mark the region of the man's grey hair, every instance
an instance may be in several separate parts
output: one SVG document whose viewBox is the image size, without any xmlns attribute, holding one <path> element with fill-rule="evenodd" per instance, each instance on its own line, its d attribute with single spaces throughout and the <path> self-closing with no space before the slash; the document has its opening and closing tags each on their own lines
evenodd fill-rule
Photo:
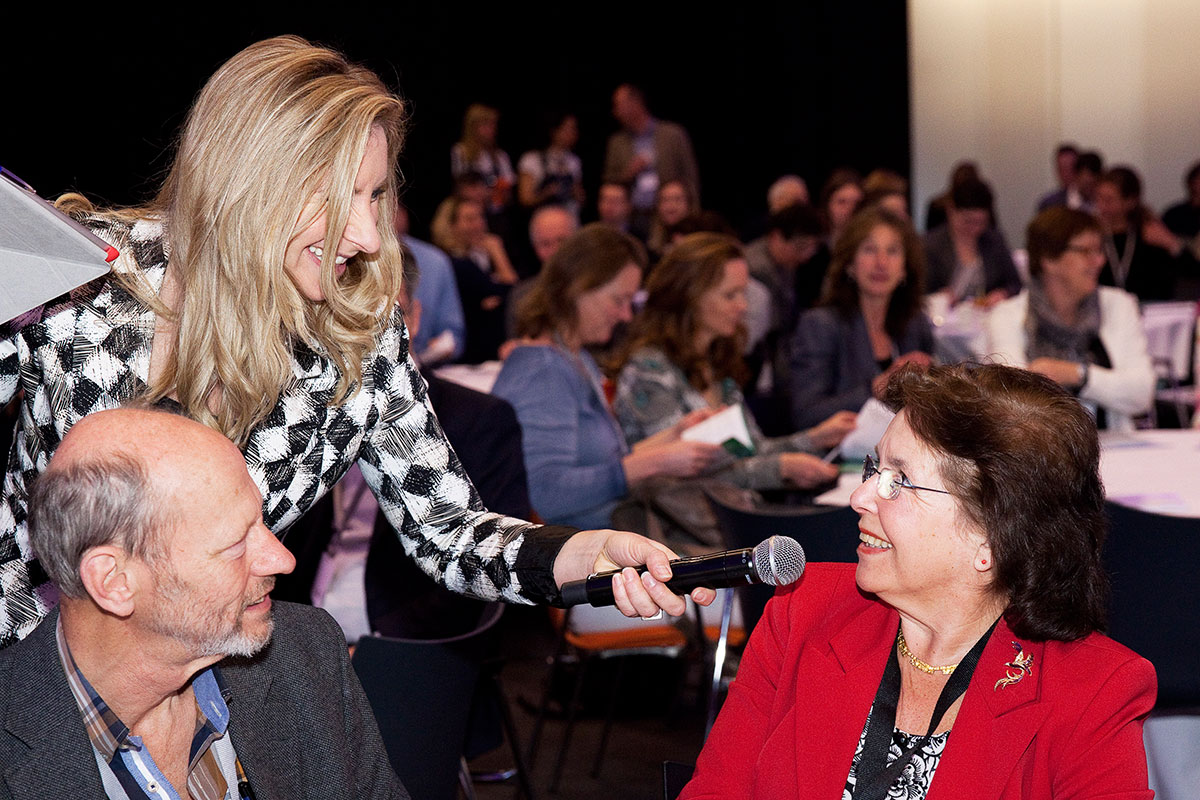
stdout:
<svg viewBox="0 0 1200 800">
<path fill-rule="evenodd" d="M 126 452 L 115 451 L 79 457 L 75 462 L 49 470 L 36 479 L 29 501 L 28 527 L 31 544 L 40 563 L 64 596 L 78 598 L 87 595 L 79 571 L 82 556 L 90 549 L 105 545 L 115 545 L 143 561 L 152 561 L 161 555 L 162 541 L 157 532 L 170 522 L 170 515 L 162 506 L 146 466 L 141 460 Z"/>
</svg>

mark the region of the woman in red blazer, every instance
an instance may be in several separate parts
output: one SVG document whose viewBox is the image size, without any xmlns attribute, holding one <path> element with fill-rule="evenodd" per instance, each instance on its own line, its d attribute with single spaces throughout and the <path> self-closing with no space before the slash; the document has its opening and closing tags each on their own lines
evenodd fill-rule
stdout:
<svg viewBox="0 0 1200 800">
<path fill-rule="evenodd" d="M 886 397 L 898 414 L 864 468 L 864 482 L 850 501 L 860 516 L 858 565 L 812 565 L 801 582 L 778 592 L 755 632 L 732 689 L 683 798 L 926 798 L 1150 798 L 1141 724 L 1155 702 L 1155 677 L 1150 663 L 1102 635 L 1108 583 L 1099 559 L 1105 527 L 1095 424 L 1072 396 L 1041 376 L 997 365 L 903 369 L 890 380 Z"/>
</svg>

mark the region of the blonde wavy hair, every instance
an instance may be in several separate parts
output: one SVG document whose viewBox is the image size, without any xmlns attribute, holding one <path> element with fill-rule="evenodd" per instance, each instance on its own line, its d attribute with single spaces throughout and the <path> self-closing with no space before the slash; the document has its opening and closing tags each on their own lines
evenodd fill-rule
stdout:
<svg viewBox="0 0 1200 800">
<path fill-rule="evenodd" d="M 477 129 L 486 122 L 499 122 L 499 111 L 489 106 L 478 103 L 473 103 L 465 110 L 461 137 L 459 143 L 462 147 L 464 156 L 468 164 L 472 162 L 485 150 L 491 150 L 495 149 L 495 143 L 485 143 L 480 140 Z"/>
<path fill-rule="evenodd" d="M 170 267 L 183 291 L 178 309 L 166 309 L 138 276 L 120 272 L 115 277 L 158 313 L 177 323 L 177 333 L 164 367 L 148 389 L 149 401 L 173 394 L 190 415 L 244 446 L 252 429 L 271 413 L 292 377 L 292 348 L 300 341 L 329 356 L 340 372 L 332 404 L 344 401 L 361 383 L 363 361 L 391 314 L 401 286 L 401 255 L 393 227 L 393 202 L 380 202 L 377 227 L 382 243 L 378 253 L 353 256 L 341 278 L 334 275 L 334 261 L 349 215 L 355 181 L 372 127 L 379 126 L 386 133 L 389 166 L 386 193 L 396 196 L 396 160 L 405 132 L 405 106 L 369 69 L 350 63 L 340 53 L 285 35 L 253 44 L 230 59 L 210 78 L 190 110 L 169 175 L 155 200 L 147 206 L 108 213 L 126 220 L 160 216 L 165 222 L 170 249 Z M 324 302 L 307 301 L 289 277 L 284 262 L 289 241 L 316 218 L 303 211 L 311 198 L 320 198 L 327 221 L 320 279 Z"/>
</svg>

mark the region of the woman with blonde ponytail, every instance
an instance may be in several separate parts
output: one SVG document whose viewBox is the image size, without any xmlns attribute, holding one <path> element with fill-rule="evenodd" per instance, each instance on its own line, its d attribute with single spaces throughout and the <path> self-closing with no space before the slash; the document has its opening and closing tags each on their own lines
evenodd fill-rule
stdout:
<svg viewBox="0 0 1200 800">
<path fill-rule="evenodd" d="M 371 72 L 331 50 L 288 36 L 257 42 L 228 60 L 209 80 L 189 112 L 169 175 L 157 197 L 144 207 L 99 211 L 77 195 L 59 202 L 123 253 L 111 273 L 0 328 L 0 405 L 24 388 L 23 406 L 0 505 L 0 647 L 30 632 L 53 605 L 56 595 L 27 545 L 25 526 L 27 491 L 69 428 L 86 414 L 140 399 L 174 406 L 237 443 L 262 494 L 265 523 L 281 534 L 357 461 L 411 558 L 448 587 L 477 597 L 529 603 L 554 601 L 562 582 L 621 565 L 651 564 L 656 574 L 667 576 L 669 551 L 630 533 L 543 528 L 486 511 L 436 421 L 408 351 L 408 336 L 397 305 L 402 260 L 392 224 L 395 166 L 405 128 L 405 104 Z M 618 592 L 625 613 L 682 612 L 684 603 L 663 586 L 636 584 Z"/>
</svg>

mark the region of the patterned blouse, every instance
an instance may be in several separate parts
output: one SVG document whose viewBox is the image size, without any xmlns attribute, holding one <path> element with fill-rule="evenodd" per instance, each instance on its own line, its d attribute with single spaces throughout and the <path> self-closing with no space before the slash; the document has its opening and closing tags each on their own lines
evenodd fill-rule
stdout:
<svg viewBox="0 0 1200 800">
<path fill-rule="evenodd" d="M 891 764 L 916 742 L 922 742 L 912 755 L 909 763 L 891 785 L 886 796 L 888 800 L 923 800 L 926 796 L 950 734 L 950 730 L 928 737 L 907 733 L 894 728 L 886 763 Z M 842 796 L 843 800 L 851 800 L 857 783 L 857 773 L 870 719 L 870 713 L 855 751 L 850 772 Z"/>
<path fill-rule="evenodd" d="M 614 408 L 627 442 L 634 444 L 675 424 L 688 413 L 709 407 L 708 399 L 690 383 L 682 370 L 657 348 L 645 347 L 638 350 L 623 367 L 618 379 Z M 755 455 L 737 460 L 731 455 L 717 476 L 740 487 L 755 490 L 787 488 L 780 471 L 780 454 L 790 452 L 814 453 L 816 449 L 808 435 L 802 432 L 785 437 L 764 437 L 745 405 L 743 396 L 734 379 L 726 378 L 719 385 L 722 404 L 740 406 L 755 448 Z"/>
<path fill-rule="evenodd" d="M 253 430 L 244 449 L 248 470 L 261 490 L 265 523 L 280 536 L 357 461 L 406 551 L 424 571 L 453 590 L 481 598 L 525 603 L 546 602 L 558 595 L 551 569 L 559 548 L 573 530 L 546 528 L 529 537 L 536 525 L 485 511 L 427 400 L 425 385 L 408 353 L 408 333 L 397 309 L 364 361 L 362 386 L 339 405 L 330 405 L 340 376 L 330 357 L 300 342 L 293 347 L 292 379 L 283 389 L 276 410 Z M 88 413 L 117 407 L 147 390 L 155 315 L 112 280 L 102 277 L 0 327 L 0 405 L 9 402 L 21 388 L 24 394 L 0 501 L 0 648 L 29 633 L 57 600 L 57 594 L 30 549 L 26 527 L 27 490 L 71 426 Z M 97 234 L 123 251 L 115 270 L 138 270 L 156 292 L 162 287 L 169 249 L 160 220 L 144 220 L 132 225 L 108 221 L 92 223 Z"/>
</svg>

